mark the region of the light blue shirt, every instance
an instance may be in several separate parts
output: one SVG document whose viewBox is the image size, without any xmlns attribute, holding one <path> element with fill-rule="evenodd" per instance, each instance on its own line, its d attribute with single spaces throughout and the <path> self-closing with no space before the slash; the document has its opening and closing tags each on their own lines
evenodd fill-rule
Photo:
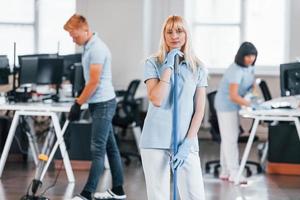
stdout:
<svg viewBox="0 0 300 200">
<path fill-rule="evenodd" d="M 242 67 L 234 63 L 229 66 L 229 67 L 224 74 L 219 86 L 215 99 L 215 105 L 216 111 L 221 112 L 226 112 L 237 111 L 241 108 L 240 107 L 239 105 L 231 101 L 229 95 L 229 85 L 235 83 L 239 85 L 238 90 L 238 94 L 243 97 L 245 94 L 251 90 L 254 83 L 255 78 L 254 75 L 254 66 L 244 67 Z"/>
<path fill-rule="evenodd" d="M 161 107 L 156 107 L 150 101 L 149 104 L 148 111 L 145 119 L 140 144 L 140 148 L 145 148 L 170 149 L 172 144 L 172 124 L 173 102 L 173 97 L 172 99 L 174 79 L 172 75 L 170 82 L 168 91 L 166 96 L 162 103 Z M 178 89 L 179 119 L 179 141 L 181 142 L 185 137 L 187 135 L 194 112 L 194 98 L 197 87 L 207 87 L 207 72 L 205 68 L 199 66 L 194 74 L 192 70 L 185 61 L 182 61 L 179 66 L 180 72 L 178 82 L 179 91 Z M 157 58 L 152 57 L 146 60 L 144 78 L 145 81 L 152 78 L 160 79 L 160 78 L 163 73 L 162 64 L 158 63 Z M 197 140 L 195 140 L 195 145 L 192 146 L 197 150 L 199 149 Z"/>
<path fill-rule="evenodd" d="M 114 89 L 112 83 L 111 60 L 111 55 L 110 51 L 106 45 L 97 35 L 97 33 L 93 33 L 93 35 L 89 41 L 84 45 L 84 50 L 82 56 L 82 61 L 84 76 L 86 83 L 90 80 L 90 64 L 101 64 L 103 67 L 101 75 L 99 78 L 99 83 L 95 91 L 89 99 L 87 103 L 95 103 L 107 101 L 115 98 L 115 94 Z"/>
</svg>

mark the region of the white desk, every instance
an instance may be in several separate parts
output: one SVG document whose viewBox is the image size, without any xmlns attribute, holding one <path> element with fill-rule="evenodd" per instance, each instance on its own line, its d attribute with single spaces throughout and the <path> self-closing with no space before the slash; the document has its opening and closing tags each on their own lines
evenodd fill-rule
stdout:
<svg viewBox="0 0 300 200">
<path fill-rule="evenodd" d="M 246 163 L 253 141 L 260 120 L 279 121 L 293 121 L 295 124 L 298 135 L 300 141 L 300 123 L 299 119 L 300 115 L 300 109 L 298 106 L 300 101 L 299 96 L 295 96 L 293 97 L 288 97 L 278 98 L 264 103 L 265 105 L 272 104 L 279 102 L 288 102 L 292 105 L 293 109 L 282 109 L 260 110 L 253 110 L 249 108 L 245 108 L 241 110 L 240 110 L 239 114 L 243 117 L 248 118 L 252 118 L 255 120 L 254 121 L 250 135 L 245 149 L 243 155 L 237 176 L 235 179 L 235 184 L 238 184 Z"/>
<path fill-rule="evenodd" d="M 9 110 L 16 111 L 13 118 L 11 125 L 0 160 L 0 177 L 1 179 L 5 164 L 14 136 L 19 120 L 20 116 L 50 116 L 54 127 L 56 138 L 57 138 L 51 151 L 48 159 L 42 171 L 40 180 L 42 180 L 57 149 L 59 146 L 63 161 L 64 165 L 69 182 L 74 182 L 75 180 L 73 172 L 71 166 L 69 158 L 64 141 L 63 136 L 68 125 L 69 121 L 67 120 L 61 129 L 59 121 L 57 114 L 64 112 L 69 112 L 72 103 L 53 103 L 49 104 L 41 103 L 17 103 L 13 104 L 0 104 L 0 110 Z"/>
</svg>

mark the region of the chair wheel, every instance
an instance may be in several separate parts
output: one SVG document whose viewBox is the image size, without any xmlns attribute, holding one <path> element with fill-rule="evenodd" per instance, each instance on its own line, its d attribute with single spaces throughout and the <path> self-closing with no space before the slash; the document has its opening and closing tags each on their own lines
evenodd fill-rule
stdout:
<svg viewBox="0 0 300 200">
<path fill-rule="evenodd" d="M 126 159 L 124 163 L 125 163 L 126 166 L 129 166 L 131 162 L 131 160 L 127 159 Z"/>
<path fill-rule="evenodd" d="M 206 165 L 205 168 L 205 173 L 210 173 L 210 167 Z"/>
<path fill-rule="evenodd" d="M 252 173 L 249 167 L 247 166 L 245 167 L 246 171 L 246 177 L 250 177 L 252 174 Z"/>
<path fill-rule="evenodd" d="M 219 176 L 219 170 L 214 170 L 214 173 L 213 174 L 215 178 L 218 178 Z"/>
</svg>

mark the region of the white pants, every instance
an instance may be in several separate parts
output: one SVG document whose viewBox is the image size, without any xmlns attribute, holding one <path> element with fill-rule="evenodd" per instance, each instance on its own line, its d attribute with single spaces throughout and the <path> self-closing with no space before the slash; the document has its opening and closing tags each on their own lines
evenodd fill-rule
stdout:
<svg viewBox="0 0 300 200">
<path fill-rule="evenodd" d="M 147 192 L 148 200 L 170 200 L 170 180 L 171 172 L 170 165 L 171 155 L 170 150 L 156 149 L 141 149 L 141 154 L 146 183 Z M 197 152 L 193 152 L 189 154 L 187 159 L 182 167 L 178 169 L 177 174 L 177 185 L 179 193 L 181 200 L 205 200 L 204 186 L 199 156 Z"/>
<path fill-rule="evenodd" d="M 221 137 L 220 159 L 220 163 L 222 168 L 222 173 L 227 173 L 231 176 L 235 176 L 238 170 L 239 166 L 239 152 L 238 148 L 239 126 L 239 118 L 238 113 L 239 112 L 236 111 L 232 112 L 217 112 L 218 121 Z"/>
</svg>

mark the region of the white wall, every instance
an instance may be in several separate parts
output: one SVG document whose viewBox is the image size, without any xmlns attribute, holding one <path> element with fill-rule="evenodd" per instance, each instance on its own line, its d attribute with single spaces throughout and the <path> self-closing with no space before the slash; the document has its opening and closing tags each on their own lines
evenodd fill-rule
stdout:
<svg viewBox="0 0 300 200">
<path fill-rule="evenodd" d="M 290 49 L 289 47 L 290 51 L 289 54 L 290 60 L 294 60 L 297 58 L 299 58 L 300 60 L 300 1 L 298 0 L 290 0 L 290 12 L 288 12 L 290 15 L 290 25 L 289 23 L 290 29 L 290 38 L 290 44 L 289 42 Z"/>
<path fill-rule="evenodd" d="M 157 51 L 160 34 L 162 24 L 168 15 L 176 14 L 177 15 L 184 15 L 184 0 L 77 0 L 77 11 L 87 17 L 93 29 L 97 31 L 103 39 L 109 46 L 112 52 L 113 58 L 113 71 L 114 85 L 118 88 L 125 88 L 131 79 L 143 77 L 143 64 L 142 60 L 148 55 Z M 289 38 L 288 46 L 289 50 L 288 56 L 291 61 L 300 56 L 300 0 L 290 0 L 290 9 L 287 13 L 290 19 L 288 26 L 287 34 Z M 271 88 L 271 92 L 275 97 L 280 95 L 279 86 L 279 81 L 278 76 L 262 76 L 260 77 L 266 79 Z M 220 75 L 212 75 L 210 79 L 210 85 L 208 90 L 212 90 L 218 83 Z"/>
<path fill-rule="evenodd" d="M 143 50 L 143 1 L 139 0 L 77 0 L 77 12 L 87 17 L 89 23 L 93 31 L 96 31 L 109 47 L 112 53 L 112 60 L 113 82 L 116 89 L 124 89 L 131 80 L 137 78 L 141 79 L 143 75 L 143 58 L 144 60 Z"/>
</svg>

